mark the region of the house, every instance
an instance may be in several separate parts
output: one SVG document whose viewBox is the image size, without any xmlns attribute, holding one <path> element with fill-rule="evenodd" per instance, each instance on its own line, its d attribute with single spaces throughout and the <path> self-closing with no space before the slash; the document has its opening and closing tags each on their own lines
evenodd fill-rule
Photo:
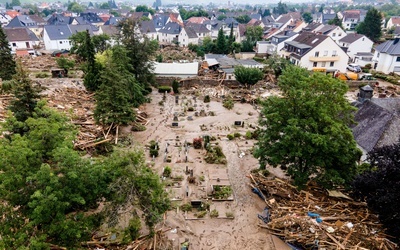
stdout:
<svg viewBox="0 0 400 250">
<path fill-rule="evenodd" d="M 187 27 L 182 28 L 178 38 L 179 46 L 183 47 L 187 47 L 190 44 L 198 45 L 199 39 L 196 33 L 192 27 L 185 26 Z"/>
<path fill-rule="evenodd" d="M 147 12 L 134 12 L 128 17 L 132 17 L 133 19 L 137 19 L 137 20 L 145 18 L 149 18 L 147 19 L 152 20 L 153 17 L 151 13 Z"/>
<path fill-rule="evenodd" d="M 139 23 L 139 27 L 140 33 L 144 36 L 145 36 L 151 40 L 156 40 L 158 35 L 154 25 L 154 22 L 150 20 L 146 20 L 148 21 L 140 21 Z"/>
<path fill-rule="evenodd" d="M 315 68 L 327 68 L 339 70 L 345 72 L 349 58 L 347 54 L 333 41 L 331 37 L 325 35 L 308 32 L 303 32 L 291 41 L 284 41 L 284 47 L 278 54 L 290 60 L 294 64 L 312 70 Z"/>
<path fill-rule="evenodd" d="M 25 27 L 29 28 L 32 32 L 34 32 L 37 37 L 41 38 L 43 30 L 43 27 L 46 23 L 46 21 L 42 18 L 36 15 L 20 15 L 15 17 L 14 17 L 6 27 L 7 28 L 12 28 Z"/>
<path fill-rule="evenodd" d="M 313 15 L 313 20 L 315 23 L 328 24 L 328 22 L 336 17 L 336 13 L 327 13 L 319 12 Z"/>
<path fill-rule="evenodd" d="M 285 31 L 283 32 L 277 33 L 277 35 L 273 35 L 270 40 L 271 41 L 257 41 L 255 50 L 258 55 L 271 55 L 275 54 L 279 51 L 284 47 L 284 41 L 288 40 L 290 37 L 292 41 L 298 34 L 298 33 L 290 31 Z"/>
<path fill-rule="evenodd" d="M 392 16 L 388 21 L 386 25 L 386 27 L 388 30 L 396 27 L 400 26 L 400 16 Z"/>
<path fill-rule="evenodd" d="M 74 17 L 74 19 L 71 24 L 75 25 L 84 24 L 90 24 L 98 26 L 103 24 L 105 22 L 97 15 L 99 14 L 95 13 L 88 11 L 89 12 L 84 12 L 80 13 L 79 17 Z"/>
<path fill-rule="evenodd" d="M 321 34 L 326 35 L 332 38 L 336 43 L 342 38 L 346 35 L 346 33 L 341 27 L 334 25 L 323 25 L 323 27 L 317 31 L 316 32 Z"/>
<path fill-rule="evenodd" d="M 364 35 L 355 33 L 351 33 L 339 40 L 338 43 L 341 47 L 343 47 L 347 49 L 347 53 L 349 56 L 352 62 L 356 62 L 354 61 L 355 59 L 357 53 L 359 57 L 361 55 L 363 55 L 359 53 L 371 53 L 373 43 L 369 38 Z M 366 58 L 366 55 L 363 56 Z M 371 59 L 372 61 L 372 57 L 371 55 Z M 362 66 L 366 65 L 364 64 L 365 65 L 360 65 Z"/>
<path fill-rule="evenodd" d="M 154 23 L 155 28 L 157 32 L 165 26 L 169 20 L 169 15 L 167 14 L 159 13 L 161 14 L 157 14 L 153 15 L 153 19 L 152 19 Z"/>
<path fill-rule="evenodd" d="M 45 45 L 45 49 L 50 51 L 57 50 L 70 50 L 71 48 L 71 42 L 69 39 L 72 34 L 72 33 L 68 25 L 46 25 L 45 27 L 44 25 L 43 40 Z"/>
<path fill-rule="evenodd" d="M 158 77 L 173 77 L 184 78 L 193 77 L 197 76 L 198 72 L 199 65 L 198 62 L 190 63 L 162 63 L 154 62 L 154 72 L 157 78 Z"/>
<path fill-rule="evenodd" d="M 188 23 L 187 22 L 186 27 L 190 27 L 194 30 L 197 35 L 199 39 L 209 36 L 211 36 L 211 31 L 207 28 L 206 24 Z"/>
<path fill-rule="evenodd" d="M 211 20 L 206 17 L 192 17 L 186 20 L 187 25 L 188 23 L 197 24 L 203 24 Z"/>
<path fill-rule="evenodd" d="M 64 14 L 60 14 L 54 13 L 47 19 L 47 25 L 66 25 L 71 24 L 74 19 L 70 16 L 65 16 Z"/>
<path fill-rule="evenodd" d="M 320 23 L 311 23 L 309 24 L 301 30 L 309 32 L 315 32 L 313 33 L 317 32 L 324 27 L 324 25 Z"/>
<path fill-rule="evenodd" d="M 103 24 L 105 25 L 109 25 L 116 26 L 122 21 L 126 19 L 123 17 L 111 17 Z"/>
<path fill-rule="evenodd" d="M 18 56 L 18 51 L 26 51 L 23 53 L 33 55 L 35 54 L 35 49 L 39 44 L 39 40 L 37 36 L 29 29 L 25 27 L 22 27 L 18 28 L 5 28 L 4 31 L 5 33 L 11 49 L 14 54 L 15 52 Z"/>
<path fill-rule="evenodd" d="M 398 142 L 400 138 L 400 98 L 372 98 L 361 103 L 357 101 L 356 106 L 358 109 L 355 115 L 355 120 L 357 125 L 352 128 L 353 134 L 356 141 L 363 151 L 364 155 L 374 149 L 384 146 L 392 145 Z"/>
<path fill-rule="evenodd" d="M 6 26 L 12 19 L 10 16 L 5 13 L 0 13 L 0 27 Z"/>
<path fill-rule="evenodd" d="M 173 22 L 169 22 L 162 28 L 158 31 L 159 36 L 159 40 L 160 42 L 169 43 L 178 42 L 178 38 L 182 28 L 178 23 Z"/>
<path fill-rule="evenodd" d="M 343 11 L 343 13 L 338 12 L 338 17 L 342 19 L 342 25 L 345 30 L 354 30 L 357 24 L 363 21 L 364 21 L 365 15 L 366 15 L 366 11 L 364 10 L 345 10 L 347 11 Z"/>
<path fill-rule="evenodd" d="M 386 74 L 392 73 L 392 72 L 396 73 L 400 73 L 400 38 L 395 38 L 394 40 L 390 40 L 376 46 L 374 55 L 373 60 L 375 62 L 374 67 L 375 70 L 380 71 Z"/>
</svg>

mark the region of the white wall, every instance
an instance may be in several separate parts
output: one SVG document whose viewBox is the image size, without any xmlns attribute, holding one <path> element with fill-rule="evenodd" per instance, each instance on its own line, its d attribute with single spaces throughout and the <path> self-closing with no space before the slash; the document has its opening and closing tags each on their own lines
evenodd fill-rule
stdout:
<svg viewBox="0 0 400 250">
<path fill-rule="evenodd" d="M 347 53 L 352 60 L 354 59 L 354 55 L 357 53 L 362 52 L 371 52 L 373 44 L 373 42 L 365 36 L 348 45 L 348 48 Z"/>
<path fill-rule="evenodd" d="M 16 41 L 12 42 L 9 42 L 9 44 L 11 48 L 12 51 L 16 51 L 18 49 L 33 49 L 33 46 L 38 44 L 40 42 L 24 41 Z M 26 46 L 26 42 L 28 42 L 29 46 L 30 47 Z"/>
<path fill-rule="evenodd" d="M 338 41 L 347 35 L 345 31 L 343 31 L 340 27 L 336 27 L 336 28 L 327 34 L 330 37 L 337 43 L 338 43 Z"/>
<path fill-rule="evenodd" d="M 71 41 L 67 39 L 68 40 L 50 40 L 50 39 L 45 29 L 44 31 L 43 40 L 45 45 L 45 49 L 48 50 L 64 50 L 62 49 L 70 50 L 71 48 Z"/>
<path fill-rule="evenodd" d="M 348 62 L 349 56 L 329 37 L 326 39 L 316 47 L 312 49 L 300 59 L 299 65 L 308 69 L 312 70 L 314 62 L 310 61 L 309 58 L 315 56 L 315 52 L 319 51 L 319 57 L 324 58 L 324 51 L 328 51 L 327 57 L 332 57 L 334 51 L 336 51 L 336 55 L 339 57 L 339 61 L 333 61 L 333 66 L 330 65 L 330 61 L 325 62 L 325 67 L 323 62 L 317 62 L 316 68 L 317 67 L 334 68 L 345 73 Z"/>
<path fill-rule="evenodd" d="M 393 72 L 394 67 L 396 66 L 400 66 L 400 60 L 399 62 L 395 61 L 397 60 L 397 56 L 392 56 L 388 54 L 384 53 L 380 53 L 377 51 L 375 51 L 374 58 L 377 62 L 377 66 L 376 70 L 379 71 L 381 71 L 386 74 Z M 379 53 L 379 58 L 378 56 Z"/>
</svg>

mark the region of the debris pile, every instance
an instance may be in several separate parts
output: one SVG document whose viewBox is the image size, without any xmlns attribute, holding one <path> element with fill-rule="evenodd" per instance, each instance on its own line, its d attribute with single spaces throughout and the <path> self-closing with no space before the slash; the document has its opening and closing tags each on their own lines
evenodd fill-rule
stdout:
<svg viewBox="0 0 400 250">
<path fill-rule="evenodd" d="M 196 53 L 191 51 L 186 47 L 181 47 L 174 45 L 164 45 L 164 46 L 161 50 L 160 48 L 160 53 L 162 57 L 162 61 L 168 63 L 179 61 L 189 61 L 191 62 L 197 58 L 197 57 Z"/>
<path fill-rule="evenodd" d="M 310 186 L 305 190 L 299 191 L 287 182 L 277 178 L 267 178 L 260 174 L 251 175 L 253 192 L 259 195 L 267 204 L 266 210 L 258 218 L 262 218 L 260 227 L 269 229 L 271 233 L 280 237 L 288 243 L 308 249 L 314 247 L 318 249 L 397 249 L 397 245 L 389 240 L 385 234 L 382 226 L 379 222 L 378 217 L 370 212 L 365 203 L 353 201 L 352 199 L 341 192 L 337 191 L 328 191 L 319 187 L 314 186 Z"/>
</svg>

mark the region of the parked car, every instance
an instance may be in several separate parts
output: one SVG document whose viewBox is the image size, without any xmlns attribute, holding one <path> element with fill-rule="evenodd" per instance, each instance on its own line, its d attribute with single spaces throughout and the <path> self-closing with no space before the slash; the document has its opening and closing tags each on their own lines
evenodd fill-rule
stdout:
<svg viewBox="0 0 400 250">
<path fill-rule="evenodd" d="M 352 71 L 357 73 L 362 71 L 360 66 L 357 64 L 350 64 L 347 66 L 347 70 Z"/>
<path fill-rule="evenodd" d="M 59 57 L 64 54 L 69 54 L 69 50 L 56 50 L 58 51 L 55 51 L 50 55 L 54 57 Z"/>
</svg>

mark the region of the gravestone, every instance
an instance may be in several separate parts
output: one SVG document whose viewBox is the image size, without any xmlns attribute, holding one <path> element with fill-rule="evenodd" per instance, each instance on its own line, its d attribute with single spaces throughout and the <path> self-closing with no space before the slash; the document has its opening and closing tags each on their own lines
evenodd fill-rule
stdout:
<svg viewBox="0 0 400 250">
<path fill-rule="evenodd" d="M 242 121 L 235 121 L 234 124 L 236 126 L 241 126 L 242 125 Z"/>
<path fill-rule="evenodd" d="M 173 122 L 172 125 L 172 127 L 178 127 L 178 122 Z"/>
</svg>

